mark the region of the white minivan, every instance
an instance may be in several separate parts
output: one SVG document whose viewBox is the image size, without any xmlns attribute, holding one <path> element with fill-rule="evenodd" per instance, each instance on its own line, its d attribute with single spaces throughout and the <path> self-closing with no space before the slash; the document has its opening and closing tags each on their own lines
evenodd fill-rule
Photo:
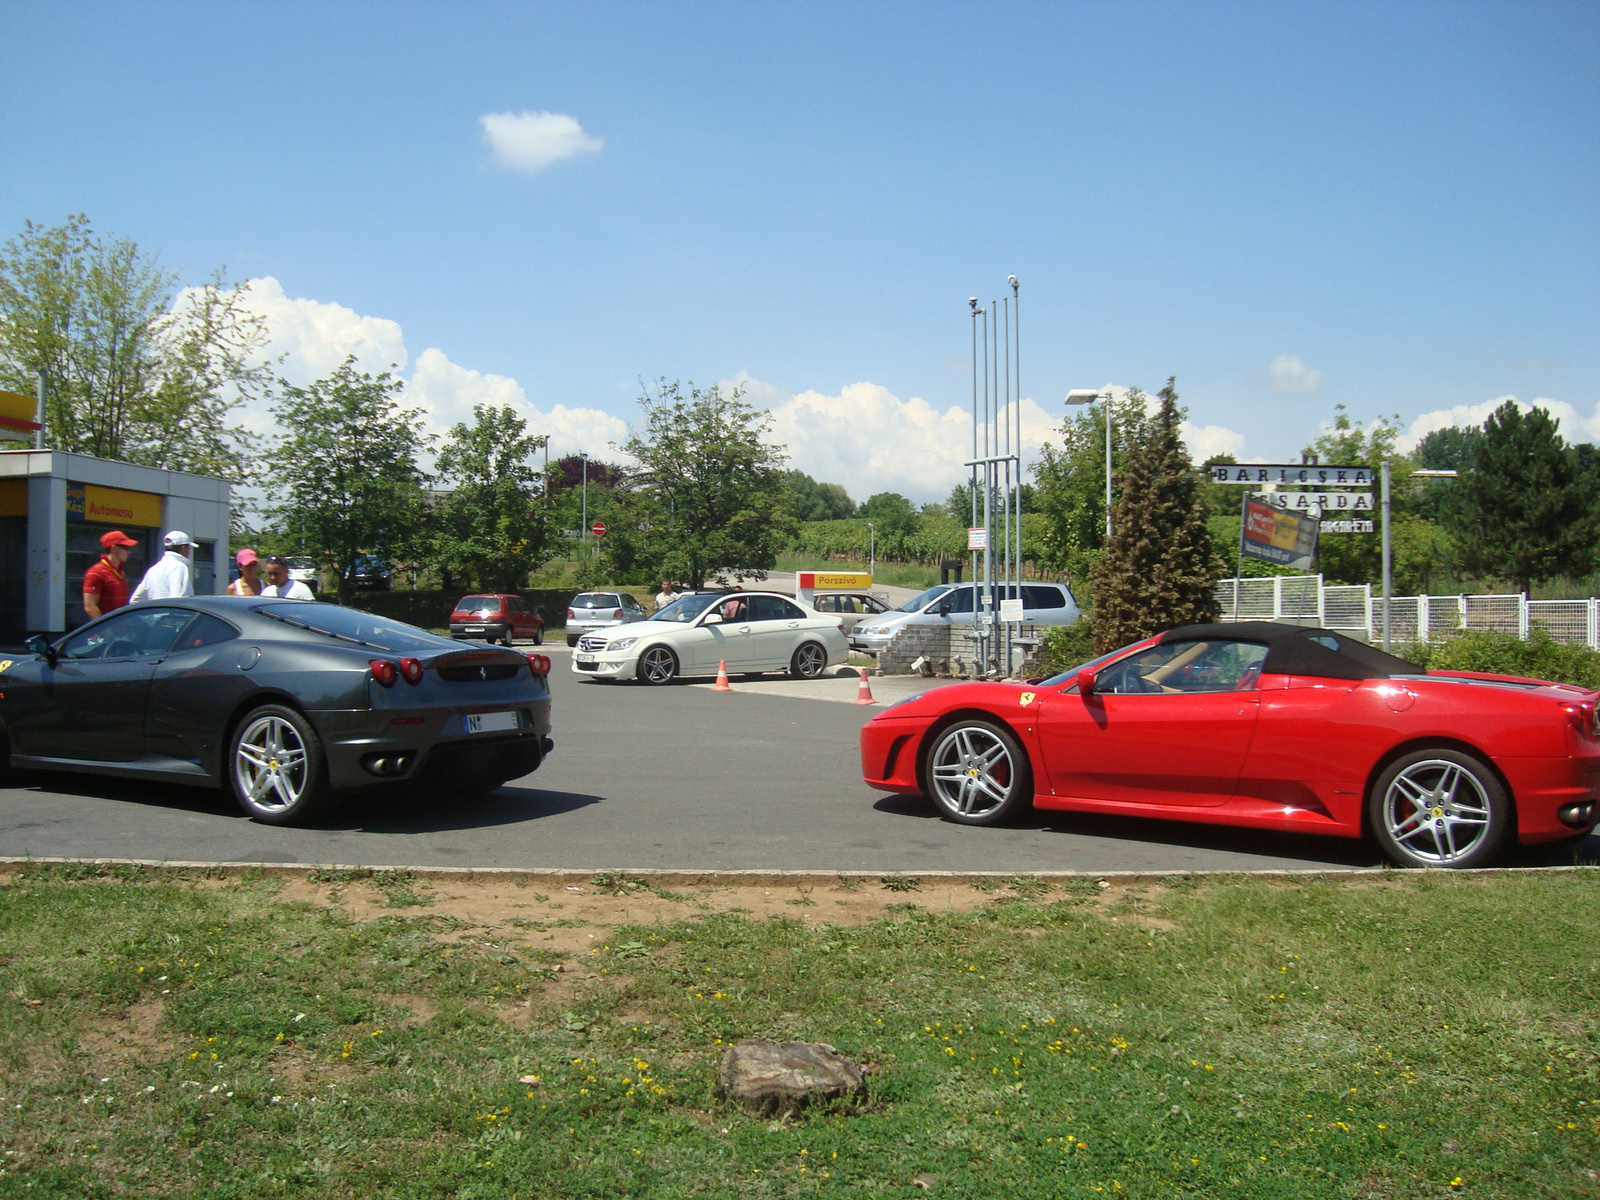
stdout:
<svg viewBox="0 0 1600 1200">
<path fill-rule="evenodd" d="M 911 624 L 972 624 L 975 584 L 937 584 L 895 609 L 859 621 L 850 632 L 849 641 L 852 650 L 876 656 L 897 630 Z M 1080 610 L 1069 588 L 1061 583 L 1023 583 L 1022 588 L 1023 624 L 1039 626 L 1065 626 L 1080 620 Z M 1016 584 L 1006 588 L 995 584 L 996 599 L 1015 597 Z"/>
</svg>

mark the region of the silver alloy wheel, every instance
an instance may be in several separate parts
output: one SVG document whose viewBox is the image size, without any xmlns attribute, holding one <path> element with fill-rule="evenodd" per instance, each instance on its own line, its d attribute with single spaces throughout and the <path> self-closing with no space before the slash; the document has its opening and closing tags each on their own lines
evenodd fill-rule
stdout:
<svg viewBox="0 0 1600 1200">
<path fill-rule="evenodd" d="M 1419 864 L 1452 866 L 1476 852 L 1490 834 L 1491 800 L 1480 778 L 1463 764 L 1443 758 L 1428 758 L 1408 765 L 1396 775 L 1384 792 L 1380 811 L 1385 830 L 1393 844 Z"/>
<path fill-rule="evenodd" d="M 813 642 L 803 644 L 795 653 L 791 669 L 796 677 L 807 679 L 813 679 L 819 676 L 826 667 L 826 654 L 821 646 Z"/>
<path fill-rule="evenodd" d="M 649 647 L 641 656 L 639 662 L 639 677 L 647 683 L 656 684 L 666 683 L 672 679 L 677 671 L 677 661 L 671 650 L 664 646 Z"/>
<path fill-rule="evenodd" d="M 1012 800 L 1017 771 L 1010 746 L 994 731 L 982 725 L 960 724 L 944 732 L 929 761 L 929 783 L 936 801 L 954 816 L 971 819 L 989 816 Z"/>
<path fill-rule="evenodd" d="M 239 793 L 264 812 L 283 812 L 295 806 L 305 794 L 308 780 L 308 755 L 299 732 L 287 719 L 274 714 L 265 714 L 253 720 L 240 735 L 235 745 L 234 770 Z"/>
</svg>

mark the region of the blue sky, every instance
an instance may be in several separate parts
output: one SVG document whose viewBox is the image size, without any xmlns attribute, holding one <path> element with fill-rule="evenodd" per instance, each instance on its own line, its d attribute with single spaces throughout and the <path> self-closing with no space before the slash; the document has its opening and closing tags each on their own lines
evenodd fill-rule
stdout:
<svg viewBox="0 0 1600 1200">
<path fill-rule="evenodd" d="M 625 5 L 25 4 L 0 1 L 0 237 L 83 210 L 102 232 L 130 235 L 193 283 L 219 265 L 254 280 L 291 374 L 313 375 L 351 349 L 374 367 L 395 360 L 441 427 L 482 399 L 515 402 L 563 448 L 606 449 L 635 416 L 640 378 L 746 382 L 806 469 L 862 497 L 884 486 L 927 500 L 945 495 L 969 441 L 968 296 L 998 297 L 1009 272 L 1020 276 L 1028 438 L 1044 437 L 1070 387 L 1180 382 L 1194 446 L 1274 461 L 1293 457 L 1342 402 L 1358 419 L 1397 413 L 1414 431 L 1479 416 L 1503 396 L 1553 407 L 1570 439 L 1600 436 L 1600 13 L 1594 4 L 629 4 Z M 577 151 L 533 170 L 496 157 L 484 116 L 565 115 L 582 131 L 511 124 L 523 150 Z"/>
</svg>

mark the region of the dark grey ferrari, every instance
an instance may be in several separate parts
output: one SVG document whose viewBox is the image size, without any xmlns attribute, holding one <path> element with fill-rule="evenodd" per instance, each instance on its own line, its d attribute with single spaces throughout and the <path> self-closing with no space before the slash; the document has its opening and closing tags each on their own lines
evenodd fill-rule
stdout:
<svg viewBox="0 0 1600 1200">
<path fill-rule="evenodd" d="M 205 597 L 142 603 L 118 610 L 55 641 L 30 638 L 28 659 L 0 660 L 0 767 L 58 769 L 228 788 L 250 817 L 269 824 L 298 824 L 341 792 L 414 783 L 454 791 L 489 789 L 535 770 L 550 749 L 549 658 L 502 649 L 470 647 L 397 621 L 329 604 L 258 597 Z"/>
</svg>

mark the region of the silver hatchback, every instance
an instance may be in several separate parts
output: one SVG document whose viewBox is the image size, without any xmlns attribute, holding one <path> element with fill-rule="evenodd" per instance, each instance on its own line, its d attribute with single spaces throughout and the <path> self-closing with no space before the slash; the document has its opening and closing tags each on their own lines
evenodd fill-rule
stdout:
<svg viewBox="0 0 1600 1200">
<path fill-rule="evenodd" d="M 648 614 L 629 593 L 621 592 L 597 591 L 581 593 L 574 597 L 567 608 L 565 628 L 566 643 L 569 647 L 576 645 L 581 636 L 591 631 L 644 620 Z"/>
</svg>

